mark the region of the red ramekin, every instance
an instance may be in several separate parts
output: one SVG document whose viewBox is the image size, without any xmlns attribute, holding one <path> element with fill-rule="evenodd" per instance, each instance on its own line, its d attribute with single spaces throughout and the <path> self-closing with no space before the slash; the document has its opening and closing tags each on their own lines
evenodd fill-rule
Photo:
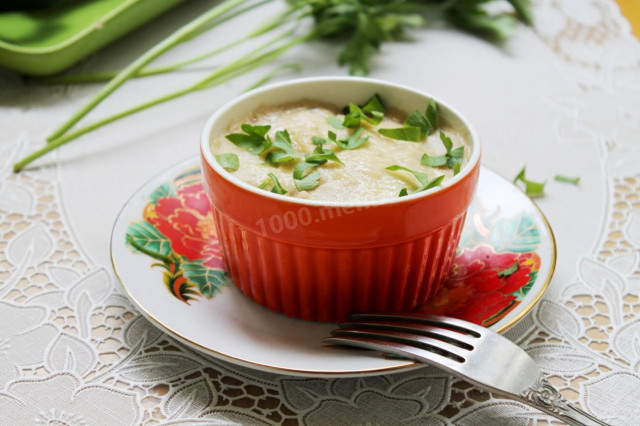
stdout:
<svg viewBox="0 0 640 426">
<path fill-rule="evenodd" d="M 475 192 L 480 166 L 480 142 L 476 132 L 466 119 L 443 101 L 424 93 L 403 86 L 371 79 L 348 77 L 330 77 L 295 80 L 259 89 L 240 96 L 216 111 L 208 120 L 201 139 L 203 184 L 211 202 L 226 267 L 235 285 L 247 296 L 263 306 L 292 317 L 322 321 L 343 321 L 348 313 L 367 312 L 395 312 L 408 311 L 426 302 L 442 285 L 452 264 L 467 210 Z M 440 117 L 466 133 L 472 150 L 468 164 L 457 175 L 438 187 L 415 194 L 383 201 L 361 202 L 335 202 L 299 199 L 259 189 L 234 177 L 216 162 L 210 144 L 213 137 L 227 133 L 230 121 L 243 116 L 260 107 L 304 100 L 313 100 L 341 106 L 350 103 L 362 104 L 377 92 L 387 105 L 408 112 L 418 109 L 423 111 L 431 98 L 438 103 Z"/>
</svg>

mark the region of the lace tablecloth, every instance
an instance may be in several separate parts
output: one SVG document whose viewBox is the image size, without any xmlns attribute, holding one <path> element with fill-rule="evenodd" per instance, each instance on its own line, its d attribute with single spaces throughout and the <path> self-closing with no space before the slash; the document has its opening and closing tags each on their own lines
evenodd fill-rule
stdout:
<svg viewBox="0 0 640 426">
<path fill-rule="evenodd" d="M 550 419 L 520 404 L 496 398 L 430 367 L 395 374 L 355 378 L 304 378 L 266 373 L 222 362 L 188 348 L 156 329 L 135 310 L 118 285 L 109 260 L 109 236 L 117 213 L 131 194 L 151 177 L 182 159 L 197 155 L 199 133 L 208 114 L 261 76 L 254 74 L 131 117 L 78 140 L 17 175 L 10 170 L 14 161 L 42 144 L 46 135 L 97 91 L 98 86 L 46 86 L 6 73 L 0 75 L 0 322 L 0 414 L 6 424 L 320 424 L 530 424 Z M 514 39 L 499 47 L 438 24 L 412 34 L 413 40 L 383 47 L 382 54 L 374 59 L 372 76 L 426 90 L 456 106 L 475 124 L 484 141 L 484 164 L 509 178 L 526 165 L 529 179 L 548 181 L 545 196 L 537 201 L 557 235 L 558 257 L 557 271 L 543 300 L 507 334 L 536 359 L 564 395 L 601 419 L 616 425 L 634 425 L 640 417 L 640 77 L 640 47 L 614 1 L 537 0 L 534 28 L 519 27 Z M 123 67 L 162 36 L 205 9 L 207 2 L 190 2 L 81 64 L 81 69 L 94 71 Z M 130 82 L 86 119 L 91 120 L 183 84 L 204 71 L 198 69 Z M 315 42 L 291 52 L 282 60 L 303 63 L 305 75 L 342 75 L 345 71 L 334 65 L 337 47 Z M 245 26 L 232 26 L 195 40 L 169 56 L 167 62 L 199 52 L 212 40 L 240 35 L 261 20 L 259 14 L 248 15 Z M 581 177 L 577 187 L 553 181 L 555 174 Z"/>
</svg>

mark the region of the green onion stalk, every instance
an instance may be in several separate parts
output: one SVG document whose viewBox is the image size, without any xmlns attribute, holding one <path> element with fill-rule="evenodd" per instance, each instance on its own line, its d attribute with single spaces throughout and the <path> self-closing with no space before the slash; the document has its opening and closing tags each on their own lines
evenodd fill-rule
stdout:
<svg viewBox="0 0 640 426">
<path fill-rule="evenodd" d="M 52 141 L 57 139 L 65 133 L 99 104 L 109 95 L 148 64 L 152 61 L 177 45 L 190 39 L 202 28 L 232 9 L 245 3 L 249 0 L 227 0 L 202 15 L 181 28 L 149 50 L 120 72 L 93 98 L 47 138 L 47 140 Z"/>
<path fill-rule="evenodd" d="M 108 124 L 138 112 L 197 91 L 208 89 L 223 83 L 274 61 L 291 48 L 314 37 L 314 32 L 293 38 L 277 47 L 268 49 L 270 46 L 292 36 L 290 31 L 271 40 L 230 63 L 217 69 L 205 78 L 185 88 L 170 93 L 130 108 L 69 133 L 53 139 L 43 147 L 14 164 L 14 171 L 19 172 L 27 165 L 51 151 L 85 134 L 93 131 Z M 267 80 L 263 79 L 259 83 Z"/>
<path fill-rule="evenodd" d="M 286 11 L 260 26 L 246 35 L 205 53 L 186 60 L 162 66 L 143 69 L 139 70 L 132 78 L 145 77 L 173 72 L 212 57 L 228 50 L 247 41 L 265 34 L 289 22 L 294 18 L 298 20 L 306 16 L 306 14 L 294 15 L 301 9 L 298 7 Z M 47 84 L 92 83 L 109 81 L 117 76 L 121 72 L 117 71 L 109 71 L 98 73 L 67 74 L 37 79 L 38 82 Z M 227 15 L 215 22 L 216 26 L 231 19 L 272 1 L 273 0 L 265 0 L 251 5 Z"/>
</svg>

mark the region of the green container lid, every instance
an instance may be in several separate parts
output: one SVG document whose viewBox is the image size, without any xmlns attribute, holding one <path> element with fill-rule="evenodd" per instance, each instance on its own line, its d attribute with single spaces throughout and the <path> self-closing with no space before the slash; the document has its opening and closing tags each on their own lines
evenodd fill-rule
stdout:
<svg viewBox="0 0 640 426">
<path fill-rule="evenodd" d="M 25 74 L 40 76 L 50 75 L 62 71 L 90 54 L 164 12 L 183 0 L 83 0 L 61 1 L 57 0 L 52 6 L 0 12 L 0 66 L 18 71 Z"/>
</svg>

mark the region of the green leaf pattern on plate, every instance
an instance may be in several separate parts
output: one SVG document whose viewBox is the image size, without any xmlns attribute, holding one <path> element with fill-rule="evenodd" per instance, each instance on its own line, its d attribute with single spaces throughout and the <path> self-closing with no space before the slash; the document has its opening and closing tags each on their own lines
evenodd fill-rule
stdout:
<svg viewBox="0 0 640 426">
<path fill-rule="evenodd" d="M 212 214 L 209 202 L 203 190 L 199 167 L 187 169 L 179 174 L 170 182 L 165 182 L 149 194 L 149 200 L 142 213 L 143 220 L 131 223 L 128 227 L 126 243 L 136 252 L 147 255 L 156 261 L 150 266 L 163 268 L 163 283 L 168 292 L 177 299 L 188 304 L 202 297 L 209 299 L 221 292 L 228 283 L 227 273 L 224 269 L 218 240 L 215 234 Z"/>
</svg>

